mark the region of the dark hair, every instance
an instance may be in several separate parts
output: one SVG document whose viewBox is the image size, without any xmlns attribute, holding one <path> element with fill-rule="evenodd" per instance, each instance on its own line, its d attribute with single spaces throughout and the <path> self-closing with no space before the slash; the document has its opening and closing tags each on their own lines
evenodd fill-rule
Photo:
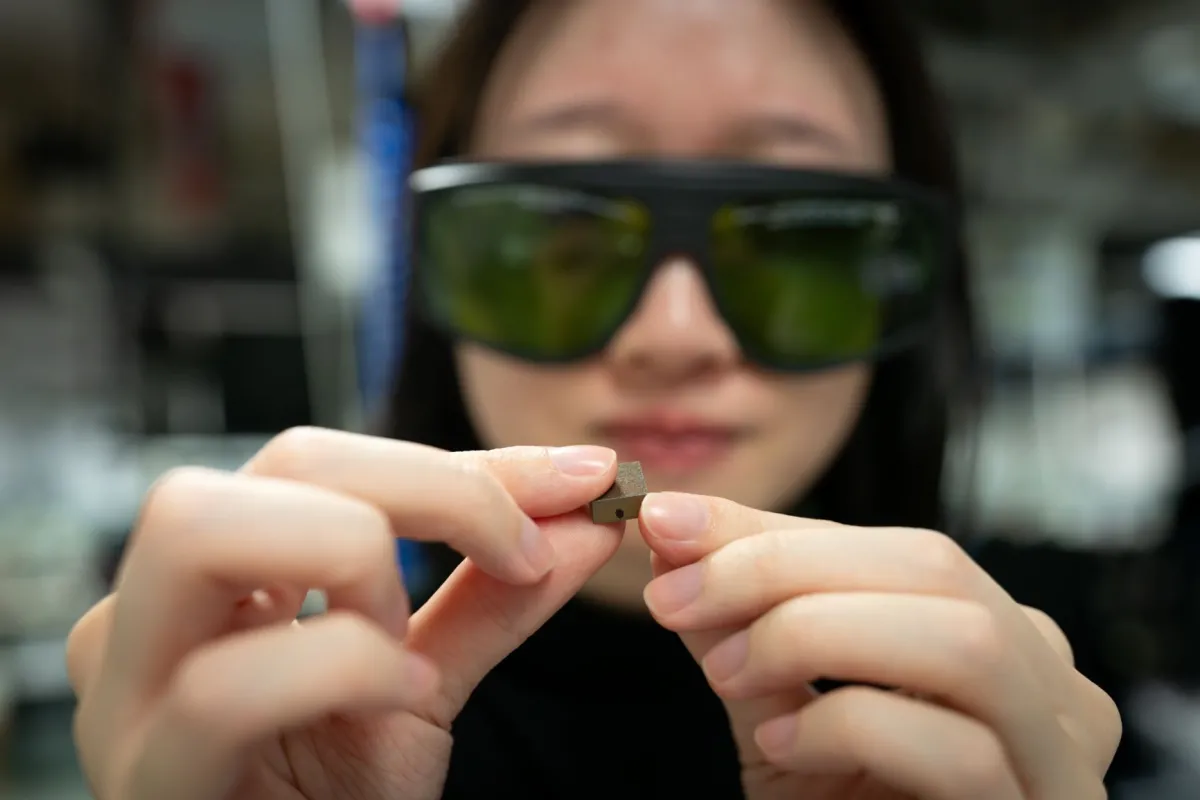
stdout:
<svg viewBox="0 0 1200 800">
<path fill-rule="evenodd" d="M 943 462 L 950 412 L 974 408 L 977 395 L 978 375 L 961 239 L 955 242 L 952 272 L 941 296 L 933 335 L 918 348 L 879 363 L 860 421 L 846 446 L 808 499 L 823 517 L 850 524 L 943 528 L 941 491 Z M 831 0 L 831 7 L 868 62 L 887 110 L 895 175 L 940 191 L 956 202 L 960 194 L 954 146 L 935 91 L 923 63 L 915 31 L 895 0 Z M 477 0 L 470 5 L 447 44 L 413 92 L 419 123 L 416 168 L 467 152 L 478 107 L 493 64 L 524 13 L 540 0 Z M 449 341 L 409 315 L 406 345 L 389 408 L 389 435 L 452 450 L 478 449 L 480 445 L 466 414 Z"/>
</svg>

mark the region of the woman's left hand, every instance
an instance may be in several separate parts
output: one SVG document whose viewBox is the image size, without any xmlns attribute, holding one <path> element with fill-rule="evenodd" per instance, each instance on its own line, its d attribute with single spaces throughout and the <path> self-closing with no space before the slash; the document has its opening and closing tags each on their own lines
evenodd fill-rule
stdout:
<svg viewBox="0 0 1200 800">
<path fill-rule="evenodd" d="M 1102 782 L 1121 736 L 1121 721 L 1113 700 L 1074 668 L 1071 649 L 1060 629 L 1045 614 L 1019 605 L 948 536 L 923 530 L 860 528 L 757 511 L 717 498 L 657 493 L 646 498 L 640 518 L 641 533 L 654 552 L 655 579 L 646 589 L 646 600 L 657 621 L 680 634 L 726 706 L 739 749 L 748 800 L 899 800 L 1090 800 L 1108 797 Z M 819 677 L 858 684 L 818 695 L 810 686 Z"/>
</svg>

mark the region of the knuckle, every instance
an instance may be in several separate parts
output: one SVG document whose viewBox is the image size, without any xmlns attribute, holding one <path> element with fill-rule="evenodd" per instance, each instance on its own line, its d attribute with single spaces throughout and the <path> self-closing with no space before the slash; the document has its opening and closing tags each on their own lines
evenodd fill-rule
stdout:
<svg viewBox="0 0 1200 800">
<path fill-rule="evenodd" d="M 916 537 L 913 549 L 916 574 L 923 576 L 925 585 L 947 594 L 959 594 L 967 581 L 972 569 L 972 561 L 961 545 L 948 535 L 936 531 L 918 530 L 908 534 Z"/>
<path fill-rule="evenodd" d="M 73 625 L 66 639 L 66 662 L 76 696 L 82 695 L 82 691 L 92 678 L 99 661 L 97 657 L 107 644 L 107 631 L 96 629 L 105 626 L 108 616 L 106 612 L 113 602 L 113 595 L 110 595 L 95 605 Z"/>
<path fill-rule="evenodd" d="M 1032 607 L 1022 606 L 1022 610 L 1040 634 L 1057 654 L 1068 664 L 1073 666 L 1075 662 L 1073 648 L 1065 633 L 1055 620 L 1045 612 Z"/>
<path fill-rule="evenodd" d="M 454 469 L 466 480 L 490 487 L 497 482 L 491 471 L 490 465 L 480 458 L 457 458 L 451 457 L 451 463 Z"/>
<path fill-rule="evenodd" d="M 356 576 L 374 571 L 380 563 L 387 563 L 393 559 L 394 537 L 391 521 L 384 511 L 373 505 L 347 498 L 346 530 L 348 534 L 340 539 L 338 545 L 339 562 Z"/>
<path fill-rule="evenodd" d="M 485 462 L 475 459 L 465 459 L 454 462 L 455 469 L 461 481 L 461 489 L 451 506 L 466 518 L 476 520 L 512 517 L 516 511 L 515 504 L 499 480 L 492 472 Z"/>
<path fill-rule="evenodd" d="M 77 699 L 81 698 L 83 685 L 91 678 L 90 672 L 87 668 L 88 654 L 84 652 L 86 646 L 81 643 L 77 624 L 69 633 L 66 642 L 66 651 L 65 660 L 67 664 L 68 673 L 71 677 L 72 689 Z"/>
<path fill-rule="evenodd" d="M 793 536 L 787 531 L 772 531 L 735 541 L 713 554 L 712 563 L 736 576 L 738 582 L 768 592 L 778 584 L 781 571 L 786 572 L 786 559 Z"/>
<path fill-rule="evenodd" d="M 87 640 L 90 629 L 95 623 L 92 613 L 95 607 L 73 625 L 67 636 L 66 643 L 66 657 L 68 662 L 76 661 L 85 654 L 84 651 L 87 646 Z"/>
<path fill-rule="evenodd" d="M 1004 668 L 1008 653 L 1004 636 L 999 622 L 988 608 L 980 604 L 971 603 L 964 606 L 956 627 L 953 645 L 957 653 L 957 660 L 975 675 L 982 673 L 987 675 Z"/>
<path fill-rule="evenodd" d="M 191 466 L 173 468 L 162 475 L 150 489 L 143 504 L 135 535 L 138 543 L 150 538 L 158 531 L 173 531 L 181 527 L 190 527 L 203 509 L 211 505 L 213 497 L 219 490 L 220 473 L 206 468 Z"/>
<path fill-rule="evenodd" d="M 507 474 L 527 470 L 531 467 L 539 467 L 549 470 L 548 448 L 531 446 L 514 446 L 469 454 L 463 461 L 469 462 L 490 473 L 494 471 Z"/>
<path fill-rule="evenodd" d="M 1102 721 L 1102 729 L 1108 734 L 1106 752 L 1110 757 L 1115 751 L 1123 734 L 1123 722 L 1119 707 L 1114 698 L 1096 686 L 1096 691 L 1099 697 L 1098 702 L 1100 706 L 1100 714 Z"/>
<path fill-rule="evenodd" d="M 330 439 L 337 434 L 329 430 L 312 426 L 296 426 L 282 432 L 269 441 L 252 460 L 255 470 L 263 473 L 300 479 L 314 471 L 322 458 L 322 453 L 328 452 Z"/>
<path fill-rule="evenodd" d="M 1085 679 L 1086 683 L 1086 695 L 1094 708 L 1093 712 L 1094 726 L 1090 726 L 1094 732 L 1098 760 L 1106 771 L 1120 743 L 1123 733 L 1123 722 L 1118 704 L 1111 696 L 1097 685 Z"/>
</svg>

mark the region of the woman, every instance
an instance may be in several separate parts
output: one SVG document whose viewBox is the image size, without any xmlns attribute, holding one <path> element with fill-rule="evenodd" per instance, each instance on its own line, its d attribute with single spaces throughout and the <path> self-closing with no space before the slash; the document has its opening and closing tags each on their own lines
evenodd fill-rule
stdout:
<svg viewBox="0 0 1200 800">
<path fill-rule="evenodd" d="M 947 199 L 955 195 L 950 149 L 909 36 L 888 3 L 683 0 L 538 2 L 474 3 L 425 88 L 417 210 L 417 305 L 388 440 L 305 429 L 283 433 L 235 475 L 188 469 L 167 475 L 149 495 L 115 593 L 80 621 L 69 644 L 80 754 L 99 800 L 257 798 L 614 797 L 881 798 L 1098 799 L 1121 726 L 1111 700 L 1073 668 L 1070 646 L 1046 616 L 1019 606 L 938 528 L 939 471 L 948 410 L 972 385 L 966 296 Z M 595 526 L 582 508 L 613 482 L 617 458 L 641 460 L 652 489 L 635 525 Z M 413 615 L 390 558 L 393 535 L 426 542 L 448 577 Z M 331 613 L 293 625 L 304 589 L 325 588 Z"/>
</svg>

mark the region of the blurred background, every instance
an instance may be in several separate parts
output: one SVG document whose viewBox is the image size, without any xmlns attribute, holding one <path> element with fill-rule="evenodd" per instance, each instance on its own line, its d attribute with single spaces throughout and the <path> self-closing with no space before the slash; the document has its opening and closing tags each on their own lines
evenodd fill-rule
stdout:
<svg viewBox="0 0 1200 800">
<path fill-rule="evenodd" d="M 144 491 L 163 469 L 189 462 L 234 468 L 276 431 L 304 422 L 359 430 L 367 427 L 382 377 L 370 368 L 395 350 L 394 312 L 404 287 L 394 280 L 389 220 L 411 140 L 402 80 L 436 45 L 458 2 L 405 0 L 404 17 L 357 22 L 341 0 L 0 0 L 0 795 L 23 799 L 87 797 L 72 754 L 63 640 L 73 621 L 104 592 Z M 1200 798 L 1200 177 L 1200 3 L 1187 0 L 924 0 L 917 2 L 934 66 L 955 111 L 970 191 L 970 221 L 983 333 L 995 360 L 986 414 L 955 445 L 947 501 L 985 566 L 1022 601 L 1048 610 L 1071 636 L 1081 668 L 1122 703 L 1128 733 L 1112 771 L 1113 798 Z"/>
</svg>

